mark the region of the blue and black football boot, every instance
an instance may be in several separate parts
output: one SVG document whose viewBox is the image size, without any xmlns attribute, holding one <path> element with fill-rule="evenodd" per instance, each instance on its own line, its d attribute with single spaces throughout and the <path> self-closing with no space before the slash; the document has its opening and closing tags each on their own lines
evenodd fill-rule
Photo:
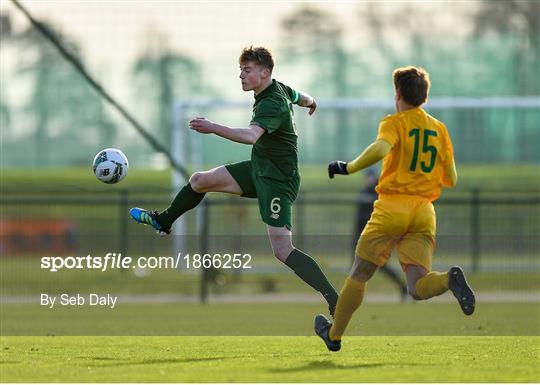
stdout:
<svg viewBox="0 0 540 385">
<path fill-rule="evenodd" d="M 149 225 L 153 227 L 161 237 L 170 234 L 171 230 L 170 228 L 165 228 L 160 225 L 157 220 L 158 212 L 156 211 L 151 211 L 140 208 L 131 208 L 130 213 L 131 217 L 137 222 L 145 225 Z"/>
</svg>

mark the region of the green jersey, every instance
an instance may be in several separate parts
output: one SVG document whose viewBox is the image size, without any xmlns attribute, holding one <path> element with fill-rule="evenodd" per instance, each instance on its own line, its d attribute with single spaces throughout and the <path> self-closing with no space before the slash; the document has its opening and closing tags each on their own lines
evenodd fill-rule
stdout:
<svg viewBox="0 0 540 385">
<path fill-rule="evenodd" d="M 287 180 L 298 176 L 297 143 L 297 135 L 293 118 L 293 104 L 299 103 L 300 97 L 298 92 L 273 79 L 272 84 L 255 96 L 255 102 L 253 106 L 253 114 L 251 123 L 262 127 L 265 131 L 254 145 L 252 151 L 251 158 L 256 175 L 281 180 Z"/>
</svg>

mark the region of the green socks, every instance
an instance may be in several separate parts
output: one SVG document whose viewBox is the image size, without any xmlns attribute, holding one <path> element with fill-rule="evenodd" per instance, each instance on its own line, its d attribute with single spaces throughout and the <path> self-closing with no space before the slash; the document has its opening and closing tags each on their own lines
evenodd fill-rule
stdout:
<svg viewBox="0 0 540 385">
<path fill-rule="evenodd" d="M 197 206 L 205 196 L 205 193 L 199 193 L 193 190 L 189 182 L 187 183 L 176 196 L 170 206 L 165 210 L 159 214 L 157 220 L 159 224 L 165 228 L 170 228 L 175 220 L 187 211 Z"/>
<path fill-rule="evenodd" d="M 338 295 L 334 288 L 327 279 L 317 263 L 308 255 L 297 249 L 294 249 L 287 258 L 285 264 L 294 271 L 293 272 L 314 289 L 321 293 L 331 308 L 335 307 L 337 303 Z"/>
<path fill-rule="evenodd" d="M 314 289 L 320 292 L 328 303 L 331 308 L 335 307 L 337 303 L 338 295 L 336 291 L 329 282 L 316 262 L 308 255 L 297 249 L 293 250 L 284 263 L 290 268 L 303 280 Z M 175 220 L 187 211 L 195 207 L 201 202 L 206 193 L 199 193 L 194 191 L 189 183 L 182 188 L 168 208 L 159 214 L 157 220 L 159 224 L 165 228 L 169 228 Z"/>
</svg>

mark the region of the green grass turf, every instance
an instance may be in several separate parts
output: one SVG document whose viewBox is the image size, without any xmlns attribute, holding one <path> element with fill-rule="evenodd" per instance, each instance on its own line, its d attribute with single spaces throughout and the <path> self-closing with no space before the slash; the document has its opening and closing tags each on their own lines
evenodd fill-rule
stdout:
<svg viewBox="0 0 540 385">
<path fill-rule="evenodd" d="M 2 353 L 1 382 L 536 382 L 540 381 L 539 353 L 540 337 L 345 337 L 341 352 L 329 353 L 317 337 L 304 337 L 2 337 L 0 347 Z"/>
<path fill-rule="evenodd" d="M 111 191 L 121 189 L 154 190 L 158 188 L 169 190 L 171 185 L 171 170 L 143 170 L 136 167 L 131 167 L 127 178 L 117 185 L 106 185 L 96 180 L 89 165 L 89 168 L 77 167 L 60 169 L 56 168 L 44 169 L 2 169 L 1 178 L 6 190 L 13 189 L 39 190 L 58 189 L 70 191 L 93 190 Z M 468 190 L 475 187 L 488 190 L 511 191 L 515 190 L 528 191 L 538 191 L 540 187 L 540 166 L 533 164 L 486 164 L 482 165 L 468 164 L 458 166 L 459 182 L 456 190 Z M 357 191 L 363 184 L 361 173 L 353 176 L 338 178 L 332 181 L 327 178 L 326 165 L 300 165 L 300 170 L 302 177 L 302 190 Z M 208 165 L 206 170 L 217 165 Z"/>
<path fill-rule="evenodd" d="M 54 335 L 58 336 L 77 335 L 162 335 L 209 336 L 256 335 L 261 336 L 274 335 L 305 336 L 311 334 L 313 316 L 318 313 L 327 312 L 322 299 L 320 303 L 215 303 L 206 305 L 189 303 L 163 304 L 139 304 L 117 303 L 114 309 L 92 306 L 61 306 L 57 305 L 52 309 L 39 305 L 39 295 L 34 304 L 2 304 L 1 335 Z M 540 335 L 540 303 L 478 303 L 474 316 L 468 317 L 463 315 L 457 303 L 453 300 L 447 303 L 427 301 L 404 303 L 364 303 L 351 322 L 348 331 L 349 335 L 375 336 L 392 335 L 430 335 L 509 336 Z M 452 299 L 451 294 L 447 293 L 445 297 Z"/>
</svg>

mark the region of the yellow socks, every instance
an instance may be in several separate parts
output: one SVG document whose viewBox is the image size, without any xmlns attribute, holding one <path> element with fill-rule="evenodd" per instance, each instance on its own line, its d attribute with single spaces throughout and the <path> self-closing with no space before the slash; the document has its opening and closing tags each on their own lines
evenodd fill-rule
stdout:
<svg viewBox="0 0 540 385">
<path fill-rule="evenodd" d="M 341 290 L 337 304 L 334 317 L 334 321 L 329 332 L 330 339 L 334 341 L 340 340 L 347 326 L 351 319 L 353 314 L 361 304 L 364 296 L 366 283 L 357 281 L 349 277 L 345 281 L 344 285 Z M 431 272 L 426 275 L 417 281 L 415 290 L 418 298 L 425 299 L 440 295 L 448 290 L 448 273 Z"/>
<path fill-rule="evenodd" d="M 418 280 L 415 287 L 416 295 L 419 299 L 428 299 L 440 295 L 444 293 L 448 290 L 448 273 L 431 272 L 426 275 Z"/>
<path fill-rule="evenodd" d="M 354 280 L 349 276 L 345 281 L 344 285 L 341 290 L 334 316 L 334 321 L 329 333 L 330 339 L 335 341 L 340 340 L 353 314 L 361 304 L 363 299 L 366 283 Z"/>
</svg>

